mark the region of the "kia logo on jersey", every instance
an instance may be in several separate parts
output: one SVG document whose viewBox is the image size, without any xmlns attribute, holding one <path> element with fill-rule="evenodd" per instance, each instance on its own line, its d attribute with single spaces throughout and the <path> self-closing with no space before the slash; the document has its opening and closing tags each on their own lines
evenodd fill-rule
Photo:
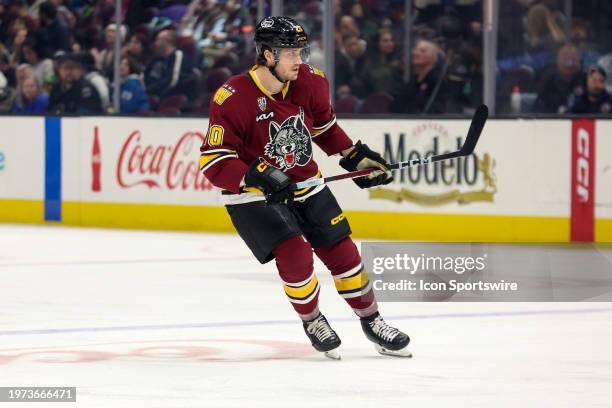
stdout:
<svg viewBox="0 0 612 408">
<path fill-rule="evenodd" d="M 279 167 L 284 170 L 292 168 L 296 166 L 304 166 L 311 160 L 312 156 L 311 136 L 304 122 L 304 113 L 301 107 L 298 115 L 288 117 L 280 126 L 274 121 L 270 121 L 270 131 L 269 129 L 270 140 L 265 147 L 265 154 L 271 158 L 275 159 Z"/>
<path fill-rule="evenodd" d="M 270 111 L 272 112 L 265 112 L 260 114 L 256 116 L 256 123 L 257 123 L 264 120 L 271 119 L 274 117 L 274 112 Z"/>
</svg>

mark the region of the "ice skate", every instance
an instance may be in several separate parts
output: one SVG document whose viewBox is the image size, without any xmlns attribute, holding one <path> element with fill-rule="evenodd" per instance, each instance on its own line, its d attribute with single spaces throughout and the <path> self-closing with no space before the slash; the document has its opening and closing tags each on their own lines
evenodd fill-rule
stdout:
<svg viewBox="0 0 612 408">
<path fill-rule="evenodd" d="M 367 338 L 374 343 L 376 349 L 380 354 L 384 355 L 400 357 L 412 357 L 412 353 L 407 349 L 410 339 L 408 335 L 393 327 L 388 325 L 383 319 L 378 312 L 367 318 L 361 318 L 361 326 Z"/>
<path fill-rule="evenodd" d="M 325 317 L 320 313 L 318 317 L 312 320 L 303 322 L 303 327 L 313 346 L 318 351 L 323 352 L 326 357 L 336 360 L 340 360 L 341 357 L 338 351 L 341 341 L 335 331 L 330 326 Z"/>
</svg>

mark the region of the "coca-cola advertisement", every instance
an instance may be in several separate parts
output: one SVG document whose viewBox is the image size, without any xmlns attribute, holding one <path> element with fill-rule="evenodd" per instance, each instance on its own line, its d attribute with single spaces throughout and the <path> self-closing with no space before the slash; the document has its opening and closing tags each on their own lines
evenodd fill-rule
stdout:
<svg viewBox="0 0 612 408">
<path fill-rule="evenodd" d="M 131 120 L 95 118 L 97 119 L 82 119 L 81 135 L 86 137 L 82 141 L 81 156 L 89 178 L 83 177 L 81 191 L 83 198 L 95 201 L 155 203 L 201 204 L 205 205 L 218 204 L 218 193 L 207 179 L 199 172 L 199 149 L 205 137 L 207 125 L 207 120 L 185 120 L 177 121 L 165 119 L 140 121 Z"/>
</svg>

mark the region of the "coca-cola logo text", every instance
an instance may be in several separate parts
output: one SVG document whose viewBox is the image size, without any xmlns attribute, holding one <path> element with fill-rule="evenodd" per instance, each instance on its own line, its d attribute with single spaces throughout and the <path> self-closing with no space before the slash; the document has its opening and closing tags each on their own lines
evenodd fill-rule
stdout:
<svg viewBox="0 0 612 408">
<path fill-rule="evenodd" d="M 116 174 L 119 185 L 124 188 L 129 188 L 139 185 L 145 185 L 150 188 L 166 188 L 170 190 L 212 190 L 212 184 L 199 172 L 198 149 L 206 137 L 200 132 L 185 132 L 174 145 L 157 145 L 145 142 L 144 137 L 139 130 L 135 130 L 128 137 L 122 146 L 117 164 Z"/>
</svg>

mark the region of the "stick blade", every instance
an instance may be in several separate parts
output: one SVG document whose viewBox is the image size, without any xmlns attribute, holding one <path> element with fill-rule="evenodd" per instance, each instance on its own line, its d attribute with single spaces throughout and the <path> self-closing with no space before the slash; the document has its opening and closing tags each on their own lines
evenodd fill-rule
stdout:
<svg viewBox="0 0 612 408">
<path fill-rule="evenodd" d="M 463 156 L 471 155 L 475 148 L 477 143 L 485 124 L 488 117 L 488 107 L 482 103 L 475 112 L 463 146 L 462 147 L 460 153 Z"/>
</svg>

